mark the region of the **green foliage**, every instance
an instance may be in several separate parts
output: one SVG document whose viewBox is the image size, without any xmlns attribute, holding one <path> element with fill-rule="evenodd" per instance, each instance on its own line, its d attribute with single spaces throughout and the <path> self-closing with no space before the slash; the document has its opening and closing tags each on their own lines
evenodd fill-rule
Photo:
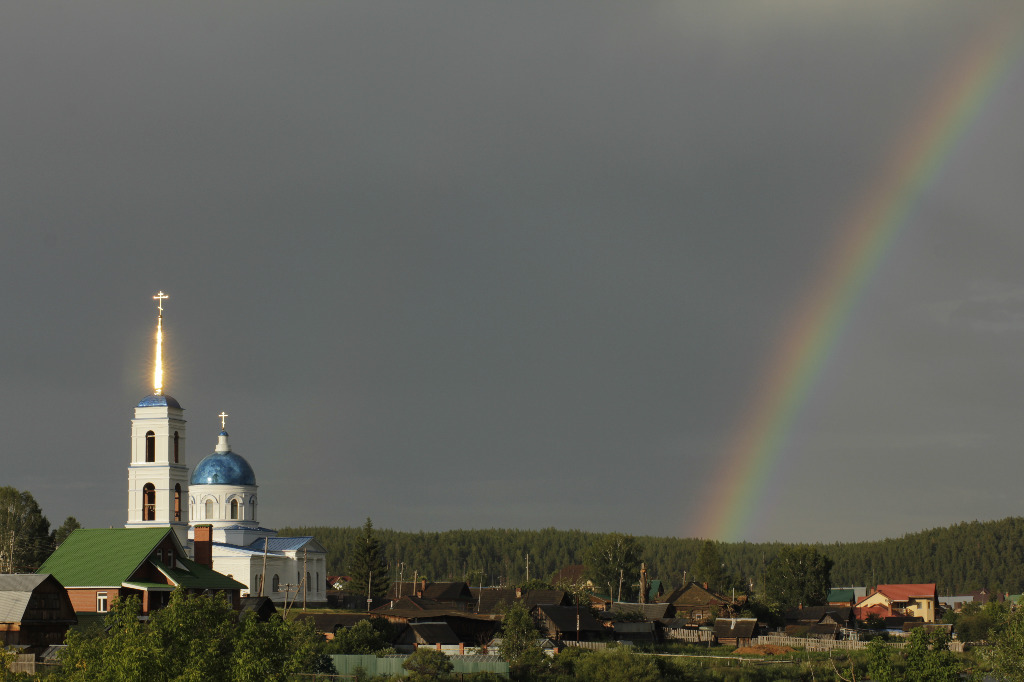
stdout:
<svg viewBox="0 0 1024 682">
<path fill-rule="evenodd" d="M 423 682 L 431 680 L 437 680 L 451 673 L 454 667 L 447 655 L 440 651 L 426 647 L 420 647 L 401 664 L 404 669 L 410 671 L 409 679 L 415 682 Z"/>
<path fill-rule="evenodd" d="M 961 594 L 984 587 L 992 591 L 1024 593 L 1024 518 L 1010 518 L 999 521 L 964 523 L 876 541 L 809 545 L 835 562 L 830 576 L 834 585 L 874 585 L 888 583 L 937 583 L 939 594 Z M 494 529 L 435 532 L 401 532 L 375 528 L 382 554 L 395 566 L 403 562 L 407 581 L 415 570 L 436 580 L 470 580 L 470 585 L 516 585 L 526 580 L 524 554 L 530 553 L 530 575 L 546 576 L 568 565 L 583 563 L 587 548 L 603 537 L 598 533 L 550 528 L 539 530 Z M 693 574 L 704 540 L 669 537 L 639 536 L 635 537 L 651 578 L 664 581 L 667 586 L 681 586 Z M 787 545 L 780 543 L 743 543 L 716 543 L 727 583 L 735 582 L 738 590 L 745 590 L 752 581 L 756 592 L 762 591 L 767 561 Z M 280 529 L 282 535 L 313 535 L 326 547 L 329 573 L 348 573 L 349 557 L 362 534 L 361 527 L 299 527 Z M 636 583 L 635 571 L 625 583 Z M 607 590 L 607 582 L 597 585 L 601 592 Z M 613 582 L 617 589 L 617 573 Z"/>
<path fill-rule="evenodd" d="M 607 587 L 611 589 L 613 598 L 618 600 L 620 596 L 619 591 L 620 579 L 622 587 L 621 600 L 632 600 L 632 584 L 638 580 L 641 560 L 640 546 L 632 536 L 619 533 L 610 533 L 603 536 L 589 547 L 585 555 L 585 564 L 589 575 L 599 591 Z"/>
<path fill-rule="evenodd" d="M 367 518 L 359 538 L 353 543 L 353 547 L 348 559 L 348 572 L 351 578 L 350 589 L 357 594 L 366 594 L 368 588 L 372 597 L 383 597 L 387 592 L 390 585 L 390 578 L 386 562 L 378 540 L 374 531 L 371 519 Z"/>
<path fill-rule="evenodd" d="M 350 628 L 341 628 L 336 631 L 334 639 L 326 645 L 325 653 L 334 654 L 359 655 L 384 655 L 395 652 L 391 645 L 395 636 L 394 627 L 384 618 L 374 618 L 360 621 Z"/>
<path fill-rule="evenodd" d="M 177 590 L 172 594 L 167 607 L 152 614 L 145 624 L 138 619 L 141 608 L 138 597 L 115 600 L 106 619 L 106 629 L 98 628 L 83 632 L 72 630 L 68 636 L 66 649 L 61 655 L 62 667 L 55 678 L 77 682 L 114 680 L 181 681 L 226 680 L 237 682 L 264 680 L 282 680 L 299 673 L 333 672 L 333 668 L 322 652 L 322 641 L 309 621 L 286 622 L 276 615 L 264 624 L 250 614 L 240 622 L 223 595 L 211 596 L 204 595 L 188 596 Z"/>
<path fill-rule="evenodd" d="M 910 682 L 958 682 L 961 678 L 962 666 L 959 659 L 948 648 L 948 639 L 942 631 L 923 628 L 914 628 L 909 637 L 904 652 L 906 660 L 906 670 L 904 679 Z"/>
<path fill-rule="evenodd" d="M 707 583 L 709 589 L 716 591 L 724 590 L 726 582 L 721 560 L 716 543 L 708 539 L 702 545 L 693 568 L 693 575 L 696 582 Z"/>
<path fill-rule="evenodd" d="M 765 601 L 780 612 L 800 605 L 817 605 L 824 604 L 831 586 L 830 574 L 833 562 L 812 547 L 807 546 L 783 547 L 768 566 L 765 576 Z"/>
<path fill-rule="evenodd" d="M 546 662 L 544 653 L 537 643 L 540 636 L 527 606 L 518 601 L 509 606 L 504 615 L 501 632 L 502 640 L 499 651 L 500 655 L 517 674 L 543 666 Z"/>
<path fill-rule="evenodd" d="M 987 651 L 987 659 L 992 667 L 992 674 L 995 679 L 1007 682 L 1024 682 L 1024 667 L 1022 663 L 1024 659 L 1024 609 L 1018 609 L 1009 614 L 1003 626 L 993 640 L 993 646 Z"/>
<path fill-rule="evenodd" d="M 63 543 L 66 538 L 75 530 L 81 528 L 81 525 L 74 516 L 68 516 L 60 527 L 54 530 L 52 534 L 52 542 L 54 547 L 56 547 Z"/>
<path fill-rule="evenodd" d="M 658 664 L 652 656 L 634 653 L 625 647 L 611 647 L 580 658 L 575 663 L 575 678 L 581 682 L 658 682 L 663 679 Z"/>
<path fill-rule="evenodd" d="M 531 590 L 550 590 L 555 589 L 554 586 L 547 582 L 539 579 L 534 578 L 526 582 L 519 586 L 523 592 L 527 592 Z"/>
<path fill-rule="evenodd" d="M 9 573 L 32 572 L 52 553 L 53 546 L 49 533 L 49 523 L 31 493 L 6 486 L 0 488 L 0 573 Z"/>
<path fill-rule="evenodd" d="M 959 639 L 965 642 L 985 642 L 990 640 L 1001 631 L 1005 624 L 1009 615 L 1009 610 L 1005 603 L 990 601 L 983 606 L 974 602 L 965 604 L 960 613 L 949 616 Z"/>
</svg>

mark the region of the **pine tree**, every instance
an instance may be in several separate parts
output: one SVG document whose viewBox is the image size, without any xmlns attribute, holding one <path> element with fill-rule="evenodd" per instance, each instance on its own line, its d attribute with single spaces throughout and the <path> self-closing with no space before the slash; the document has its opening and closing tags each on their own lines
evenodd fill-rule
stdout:
<svg viewBox="0 0 1024 682">
<path fill-rule="evenodd" d="M 350 583 L 352 591 L 357 594 L 365 594 L 368 589 L 371 597 L 383 597 L 387 592 L 390 586 L 390 579 L 389 572 L 374 531 L 371 519 L 368 517 L 362 529 L 361 535 L 355 542 L 348 559 Z"/>
</svg>

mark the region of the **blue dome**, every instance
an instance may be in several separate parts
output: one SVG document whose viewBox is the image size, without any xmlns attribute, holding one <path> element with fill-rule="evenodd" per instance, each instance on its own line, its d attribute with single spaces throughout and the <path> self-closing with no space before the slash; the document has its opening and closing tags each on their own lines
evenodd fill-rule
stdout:
<svg viewBox="0 0 1024 682">
<path fill-rule="evenodd" d="M 141 400 L 136 407 L 170 407 L 182 409 L 177 400 L 170 396 L 166 395 L 148 395 Z"/>
<path fill-rule="evenodd" d="M 190 484 L 195 485 L 220 484 L 225 485 L 256 485 L 254 471 L 245 459 L 237 454 L 229 451 L 211 454 L 205 458 L 195 467 L 190 480 Z"/>
</svg>

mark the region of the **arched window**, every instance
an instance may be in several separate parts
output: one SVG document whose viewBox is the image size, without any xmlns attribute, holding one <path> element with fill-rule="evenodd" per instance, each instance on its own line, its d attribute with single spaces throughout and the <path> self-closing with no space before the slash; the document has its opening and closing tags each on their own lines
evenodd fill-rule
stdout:
<svg viewBox="0 0 1024 682">
<path fill-rule="evenodd" d="M 306 576 L 305 587 L 304 592 L 308 593 L 310 590 L 310 583 L 311 577 L 310 573 L 307 572 Z"/>
<path fill-rule="evenodd" d="M 239 517 L 239 504 L 237 499 L 232 499 L 230 503 L 230 518 L 236 521 Z"/>
<path fill-rule="evenodd" d="M 152 431 L 147 431 L 145 438 L 146 438 L 146 462 L 155 462 L 155 433 Z"/>
<path fill-rule="evenodd" d="M 176 430 L 174 433 L 173 442 L 174 462 L 179 464 L 179 434 Z"/>
<path fill-rule="evenodd" d="M 182 521 L 182 516 L 181 512 L 182 504 L 182 498 L 181 500 L 182 493 L 180 484 L 175 484 L 174 501 L 174 521 Z"/>
<path fill-rule="evenodd" d="M 280 582 L 278 574 L 274 574 L 272 581 L 272 592 L 277 593 L 275 592 L 279 592 Z"/>
<path fill-rule="evenodd" d="M 255 496 L 252 496 L 249 501 L 250 507 L 250 515 L 249 520 L 256 520 L 256 516 L 255 509 L 256 503 Z"/>
<path fill-rule="evenodd" d="M 207 499 L 205 502 L 205 519 L 212 519 L 214 514 L 214 503 L 212 499 Z"/>
<path fill-rule="evenodd" d="M 150 521 L 155 520 L 155 486 L 151 483 L 146 483 L 143 488 L 143 520 Z"/>
</svg>

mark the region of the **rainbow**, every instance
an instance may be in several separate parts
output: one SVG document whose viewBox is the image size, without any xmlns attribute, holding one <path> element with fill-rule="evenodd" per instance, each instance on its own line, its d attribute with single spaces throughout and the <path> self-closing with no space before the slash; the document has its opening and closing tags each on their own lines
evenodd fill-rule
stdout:
<svg viewBox="0 0 1024 682">
<path fill-rule="evenodd" d="M 913 124 L 864 195 L 839 227 L 839 236 L 807 296 L 800 301 L 771 354 L 723 456 L 708 501 L 701 514 L 697 536 L 725 541 L 739 541 L 750 529 L 756 511 L 763 507 L 773 471 L 781 464 L 791 430 L 863 291 L 912 214 L 919 196 L 932 183 L 985 104 L 1005 78 L 1024 45 L 1021 16 L 1015 21 L 1004 21 L 980 35 L 957 60 L 937 94 Z"/>
</svg>

